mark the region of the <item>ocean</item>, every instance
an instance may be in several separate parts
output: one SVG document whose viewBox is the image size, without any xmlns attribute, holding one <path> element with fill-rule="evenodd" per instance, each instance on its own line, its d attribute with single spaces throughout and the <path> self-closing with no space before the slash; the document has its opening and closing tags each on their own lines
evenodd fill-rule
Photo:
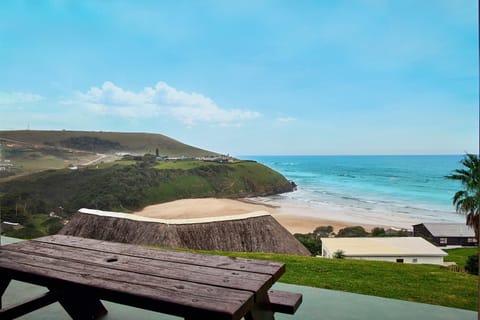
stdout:
<svg viewBox="0 0 480 320">
<path fill-rule="evenodd" d="M 412 224 L 424 222 L 465 222 L 465 217 L 456 213 L 452 201 L 453 194 L 461 188 L 460 183 L 444 178 L 454 170 L 461 167 L 459 162 L 464 155 L 430 155 L 426 156 L 244 156 L 239 158 L 255 160 L 283 174 L 286 178 L 295 182 L 299 186 L 296 192 L 255 199 L 262 202 L 296 211 L 303 215 L 317 215 L 322 218 L 342 221 L 377 224 L 411 229 Z"/>
</svg>

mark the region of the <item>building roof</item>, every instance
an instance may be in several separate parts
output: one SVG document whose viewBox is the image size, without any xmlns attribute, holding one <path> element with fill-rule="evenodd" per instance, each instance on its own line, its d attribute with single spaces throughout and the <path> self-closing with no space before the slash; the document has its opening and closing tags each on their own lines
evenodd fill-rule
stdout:
<svg viewBox="0 0 480 320">
<path fill-rule="evenodd" d="M 267 216 L 271 215 L 268 211 L 256 211 L 242 214 L 221 216 L 217 216 L 201 218 L 177 219 L 162 219 L 147 217 L 142 216 L 133 214 L 118 212 L 105 211 L 85 208 L 82 208 L 78 210 L 78 212 L 86 214 L 124 219 L 145 222 L 153 222 L 166 224 L 173 225 L 181 225 L 192 224 L 205 223 L 226 221 L 239 220 L 258 217 Z"/>
<path fill-rule="evenodd" d="M 427 241 L 420 237 L 369 237 L 361 238 L 358 237 L 354 238 L 322 238 L 322 246 L 323 246 L 333 253 L 341 249 L 347 257 L 378 256 L 446 256 L 447 254 Z"/>
<path fill-rule="evenodd" d="M 69 221 L 58 234 L 70 235 L 102 240 L 145 245 L 155 245 L 174 248 L 183 248 L 199 250 L 282 253 L 309 256 L 310 252 L 289 232 L 272 217 L 268 212 L 260 211 L 241 215 L 195 219 L 155 219 L 128 214 L 87 209 L 82 209 L 72 216 Z"/>
<path fill-rule="evenodd" d="M 438 237 L 475 237 L 475 232 L 471 227 L 461 223 L 422 223 L 429 231 L 433 236 Z"/>
</svg>

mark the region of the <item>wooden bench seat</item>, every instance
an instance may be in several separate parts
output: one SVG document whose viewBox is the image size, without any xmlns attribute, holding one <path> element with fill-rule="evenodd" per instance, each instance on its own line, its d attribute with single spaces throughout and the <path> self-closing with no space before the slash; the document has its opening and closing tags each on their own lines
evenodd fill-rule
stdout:
<svg viewBox="0 0 480 320">
<path fill-rule="evenodd" d="M 268 297 L 270 302 L 270 306 L 273 312 L 289 314 L 293 315 L 296 311 L 302 302 L 302 294 L 280 291 L 272 290 L 268 292 Z"/>
</svg>

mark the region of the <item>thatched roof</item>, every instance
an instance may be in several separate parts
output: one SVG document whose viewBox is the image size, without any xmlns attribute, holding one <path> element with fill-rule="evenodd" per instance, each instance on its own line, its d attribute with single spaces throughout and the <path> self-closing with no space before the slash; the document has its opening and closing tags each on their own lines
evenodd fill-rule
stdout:
<svg viewBox="0 0 480 320">
<path fill-rule="evenodd" d="M 201 219 L 165 220 L 141 217 L 136 215 L 85 209 L 81 209 L 76 213 L 65 227 L 59 232 L 62 234 L 118 242 L 137 244 L 157 245 L 166 247 L 225 251 L 282 253 L 300 255 L 310 255 L 310 252 L 267 212 L 256 212 L 248 214 L 225 217 L 220 217 Z"/>
</svg>

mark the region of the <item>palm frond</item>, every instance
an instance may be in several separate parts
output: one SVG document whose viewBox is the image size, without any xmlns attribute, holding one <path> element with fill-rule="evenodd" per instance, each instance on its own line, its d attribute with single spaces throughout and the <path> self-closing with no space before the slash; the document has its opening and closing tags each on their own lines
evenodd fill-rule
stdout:
<svg viewBox="0 0 480 320">
<path fill-rule="evenodd" d="M 462 185 L 463 189 L 456 192 L 452 199 L 454 205 L 457 213 L 462 214 L 466 216 L 466 224 L 472 226 L 474 229 L 478 239 L 479 231 L 478 233 L 479 223 L 480 201 L 480 158 L 474 154 L 466 154 L 460 162 L 465 168 L 456 169 L 451 172 L 453 173 L 445 177 L 446 178 L 459 181 Z"/>
</svg>

